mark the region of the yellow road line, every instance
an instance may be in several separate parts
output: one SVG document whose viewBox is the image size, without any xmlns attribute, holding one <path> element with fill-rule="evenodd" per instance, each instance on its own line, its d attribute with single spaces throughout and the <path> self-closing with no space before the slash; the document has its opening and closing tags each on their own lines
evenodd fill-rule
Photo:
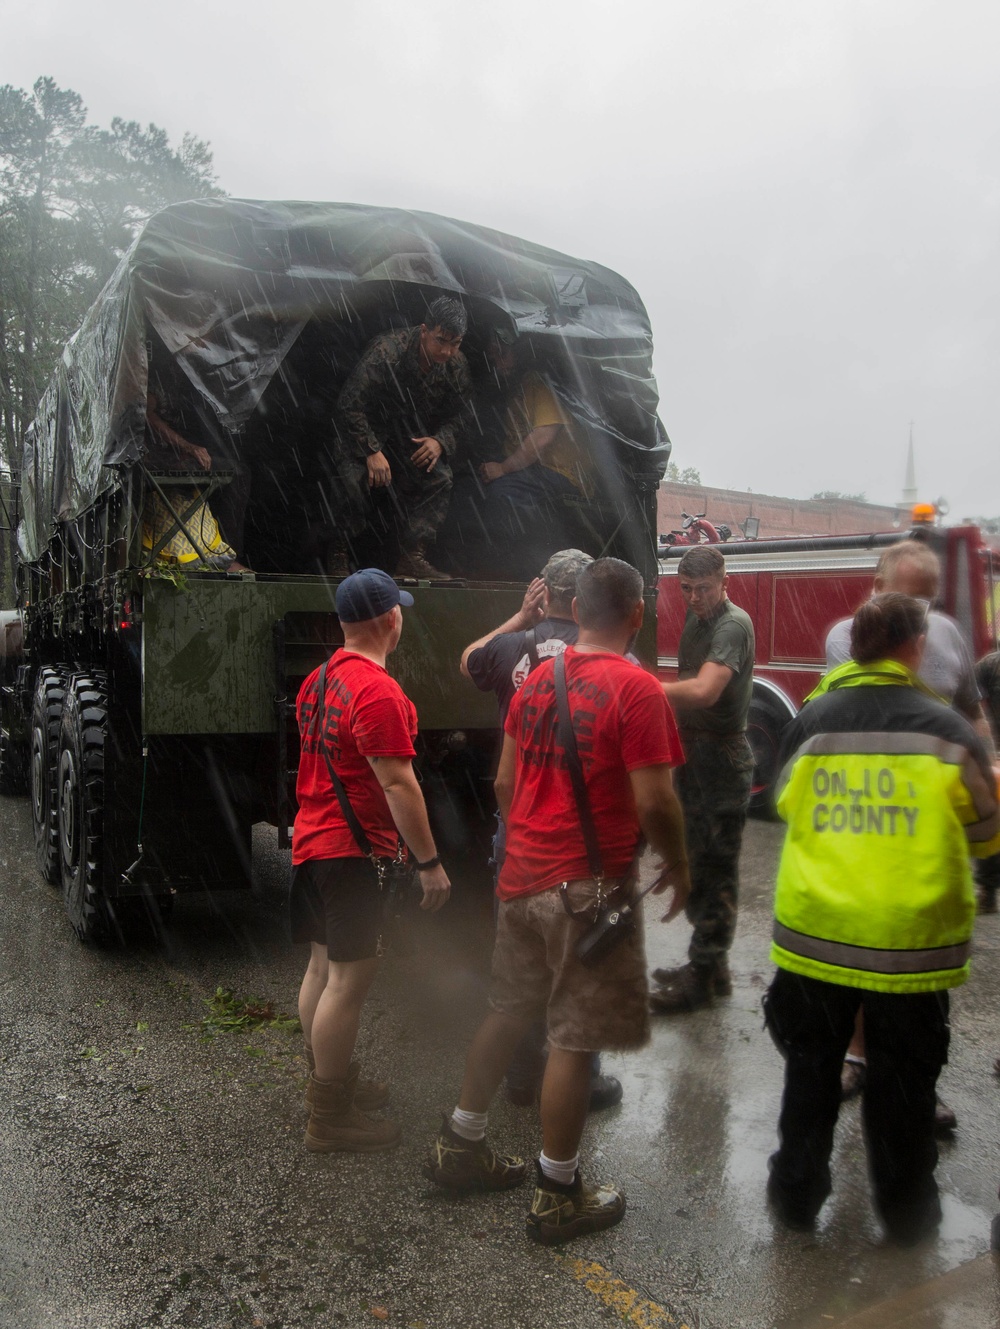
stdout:
<svg viewBox="0 0 1000 1329">
<path fill-rule="evenodd" d="M 584 1286 L 606 1306 L 615 1311 L 625 1323 L 634 1325 L 639 1329 L 663 1329 L 667 1326 L 675 1326 L 679 1329 L 690 1329 L 687 1325 L 679 1322 L 665 1307 L 642 1297 L 637 1291 L 599 1264 L 554 1253 L 554 1258 L 573 1278 Z"/>
</svg>

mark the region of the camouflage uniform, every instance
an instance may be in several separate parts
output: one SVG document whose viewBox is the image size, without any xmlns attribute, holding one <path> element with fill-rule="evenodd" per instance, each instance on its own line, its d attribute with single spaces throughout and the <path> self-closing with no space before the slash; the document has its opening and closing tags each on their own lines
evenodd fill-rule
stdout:
<svg viewBox="0 0 1000 1329">
<path fill-rule="evenodd" d="M 747 737 L 741 733 L 726 739 L 686 736 L 683 741 L 687 763 L 677 772 L 678 793 L 682 802 L 692 890 L 685 908 L 693 929 L 689 950 L 689 961 L 696 966 L 713 966 L 726 956 L 734 936 L 738 903 L 738 863 L 752 784 L 753 758 Z"/>
<path fill-rule="evenodd" d="M 400 545 L 408 551 L 434 539 L 447 511 L 452 483 L 451 459 L 463 428 L 472 382 L 466 361 L 460 353 L 423 373 L 419 360 L 420 327 L 382 334 L 371 342 L 345 384 L 338 399 L 339 431 L 338 463 L 357 524 L 352 534 L 357 534 L 368 518 L 371 501 L 366 462 L 368 456 L 380 450 L 386 456 L 393 474 L 388 493 Z M 411 461 L 415 437 L 434 437 L 442 445 L 443 453 L 430 473 Z"/>
<path fill-rule="evenodd" d="M 709 621 L 700 620 L 689 610 L 679 645 L 679 678 L 696 677 L 706 660 L 724 664 L 733 674 L 716 703 L 705 710 L 675 706 L 686 762 L 677 775 L 678 792 L 683 806 L 691 885 L 686 911 L 693 928 L 688 958 L 694 967 L 713 968 L 725 960 L 734 936 L 738 903 L 739 856 L 751 791 L 754 761 L 745 731 L 752 686 L 754 639 L 752 623 L 745 613 L 726 599 Z"/>
</svg>

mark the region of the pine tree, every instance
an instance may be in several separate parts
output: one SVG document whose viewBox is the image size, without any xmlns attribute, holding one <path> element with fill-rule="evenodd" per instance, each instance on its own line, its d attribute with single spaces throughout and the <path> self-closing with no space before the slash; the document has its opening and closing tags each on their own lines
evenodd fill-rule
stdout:
<svg viewBox="0 0 1000 1329">
<path fill-rule="evenodd" d="M 209 145 L 187 134 L 175 151 L 163 129 L 115 118 L 108 130 L 87 124 L 86 109 L 78 93 L 59 88 L 51 78 L 39 78 L 30 93 L 7 85 L 0 87 L 0 467 L 18 469 L 25 431 L 63 346 L 126 251 L 143 220 L 166 203 L 194 197 L 219 196 Z"/>
</svg>

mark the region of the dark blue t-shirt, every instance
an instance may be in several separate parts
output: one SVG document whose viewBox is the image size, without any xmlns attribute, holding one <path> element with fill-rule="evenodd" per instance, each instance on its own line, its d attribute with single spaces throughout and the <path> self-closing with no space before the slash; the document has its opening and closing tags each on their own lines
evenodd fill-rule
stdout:
<svg viewBox="0 0 1000 1329">
<path fill-rule="evenodd" d="M 499 703 L 501 729 L 504 724 L 511 701 L 533 667 L 528 650 L 528 630 L 496 635 L 484 645 L 471 653 L 466 663 L 471 679 L 481 691 L 494 691 Z M 578 634 L 578 625 L 570 619 L 546 618 L 534 627 L 535 641 L 539 662 L 560 655 L 568 644 L 575 644 Z"/>
</svg>

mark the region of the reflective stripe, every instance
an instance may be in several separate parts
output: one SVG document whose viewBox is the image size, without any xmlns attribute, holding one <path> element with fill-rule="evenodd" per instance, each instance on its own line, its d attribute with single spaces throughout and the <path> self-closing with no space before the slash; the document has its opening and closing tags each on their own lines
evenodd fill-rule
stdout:
<svg viewBox="0 0 1000 1329">
<path fill-rule="evenodd" d="M 918 732 L 872 732 L 819 733 L 809 738 L 790 754 L 775 783 L 775 798 L 779 796 L 791 777 L 793 767 L 799 759 L 808 756 L 853 755 L 931 755 L 947 764 L 965 766 L 970 758 L 969 750 L 960 744 Z"/>
<path fill-rule="evenodd" d="M 846 755 L 850 754 L 905 755 L 931 755 L 948 764 L 962 765 L 970 753 L 963 745 L 930 735 L 917 732 L 873 732 L 823 733 L 815 735 L 804 742 L 792 756 L 791 761 L 807 755 Z"/>
<path fill-rule="evenodd" d="M 943 947 L 911 951 L 872 948 L 831 941 L 795 931 L 775 920 L 773 935 L 774 942 L 785 950 L 803 957 L 842 968 L 886 974 L 900 974 L 947 970 L 961 968 L 969 958 L 970 945 L 968 941 Z"/>
<path fill-rule="evenodd" d="M 775 783 L 774 792 L 774 797 L 776 801 L 780 796 L 791 777 L 794 766 L 798 756 L 798 750 L 789 757 L 789 758 L 780 772 Z"/>
</svg>

